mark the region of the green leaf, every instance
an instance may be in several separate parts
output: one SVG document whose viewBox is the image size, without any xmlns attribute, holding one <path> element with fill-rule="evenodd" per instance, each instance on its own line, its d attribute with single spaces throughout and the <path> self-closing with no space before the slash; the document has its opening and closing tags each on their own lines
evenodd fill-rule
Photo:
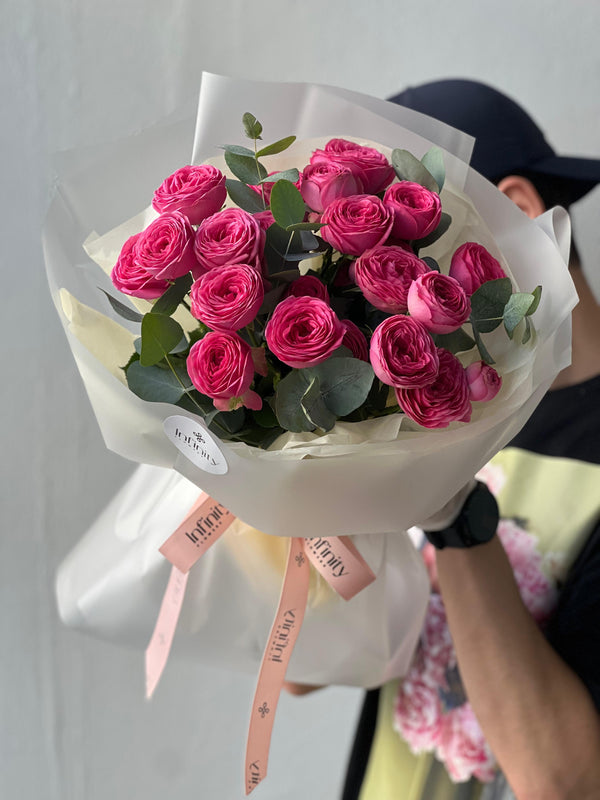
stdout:
<svg viewBox="0 0 600 800">
<path fill-rule="evenodd" d="M 264 204 L 259 194 L 253 190 L 245 183 L 231 179 L 226 179 L 226 187 L 230 198 L 238 207 L 250 213 L 253 213 L 265 210 L 266 204 Z"/>
<path fill-rule="evenodd" d="M 291 225 L 287 226 L 285 230 L 289 232 L 302 230 L 309 231 L 318 231 L 325 224 L 314 222 L 315 223 L 307 222 L 301 222 Z"/>
<path fill-rule="evenodd" d="M 269 404 L 264 401 L 261 410 L 253 410 L 251 413 L 253 419 L 261 428 L 272 428 L 278 425 L 276 416 L 273 410 Z"/>
<path fill-rule="evenodd" d="M 261 182 L 262 184 L 269 183 L 275 183 L 281 180 L 286 180 L 290 181 L 294 183 L 298 180 L 299 176 L 299 172 L 296 168 L 292 168 L 284 171 L 271 174 L 264 178 Z"/>
<path fill-rule="evenodd" d="M 291 181 L 282 180 L 275 183 L 272 190 L 270 204 L 270 209 L 277 224 L 284 229 L 291 225 L 303 222 L 306 210 L 304 201 L 301 194 Z"/>
<path fill-rule="evenodd" d="M 252 157 L 225 152 L 225 160 L 229 168 L 234 175 L 245 184 L 255 185 L 259 183 L 267 176 L 267 171 L 262 164 L 258 162 Z"/>
<path fill-rule="evenodd" d="M 336 417 L 328 408 L 324 400 L 318 377 L 315 374 L 312 378 L 301 400 L 302 408 L 308 419 L 313 423 L 315 427 L 321 428 L 326 431 L 331 430 L 335 423 Z"/>
<path fill-rule="evenodd" d="M 167 315 L 152 312 L 144 315 L 142 322 L 141 333 L 142 343 L 140 355 L 140 364 L 145 367 L 155 365 L 160 361 L 176 347 L 178 346 L 184 333 L 181 325 Z"/>
<path fill-rule="evenodd" d="M 286 430 L 297 432 L 312 431 L 316 426 L 308 417 L 302 406 L 302 399 L 312 381 L 307 370 L 294 370 L 278 383 L 275 401 L 275 410 L 280 426 Z"/>
<path fill-rule="evenodd" d="M 345 416 L 355 410 L 366 400 L 372 385 L 374 377 L 374 373 L 370 364 L 361 360 L 353 358 L 331 358 L 307 370 L 318 377 L 322 396 L 326 406 L 332 413 L 338 416 Z"/>
<path fill-rule="evenodd" d="M 142 322 L 143 315 L 127 306 L 111 295 L 103 289 L 100 289 L 106 296 L 114 311 L 123 318 L 135 322 Z"/>
<path fill-rule="evenodd" d="M 542 286 L 538 285 L 531 294 L 534 298 L 534 300 L 526 313 L 526 317 L 532 315 L 537 309 L 539 305 L 541 297 L 542 291 Z"/>
<path fill-rule="evenodd" d="M 503 321 L 504 309 L 512 294 L 512 288 L 510 278 L 502 278 L 485 282 L 471 296 L 471 323 L 477 326 L 479 333 L 491 332 Z"/>
<path fill-rule="evenodd" d="M 419 240 L 415 240 L 413 243 L 413 247 L 417 250 L 430 246 L 440 238 L 447 231 L 451 224 L 452 220 L 451 216 L 444 212 L 442 212 L 438 226 L 427 236 Z"/>
<path fill-rule="evenodd" d="M 438 262 L 433 258 L 428 256 L 422 257 L 422 261 L 426 263 L 430 270 L 441 272 Z"/>
<path fill-rule="evenodd" d="M 401 149 L 394 149 L 392 152 L 392 164 L 399 179 L 415 182 L 434 192 L 438 192 L 439 188 L 438 183 L 423 163 L 408 151 Z"/>
<path fill-rule="evenodd" d="M 151 402 L 177 403 L 184 394 L 185 390 L 181 383 L 188 389 L 193 389 L 187 372 L 177 371 L 177 376 L 169 369 L 153 366 L 144 367 L 140 362 L 132 362 L 127 370 L 126 375 L 129 388 L 132 392 L 142 399 Z"/>
<path fill-rule="evenodd" d="M 491 365 L 495 363 L 495 361 L 485 346 L 479 332 L 475 326 L 473 326 L 473 332 L 476 344 L 480 354 L 481 358 L 486 364 Z"/>
<path fill-rule="evenodd" d="M 252 140 L 261 139 L 261 135 L 263 128 L 260 122 L 256 118 L 255 116 L 248 112 L 243 114 L 242 121 L 246 136 Z"/>
<path fill-rule="evenodd" d="M 292 135 L 283 138 L 265 147 L 258 151 L 257 157 L 262 157 L 279 153 L 285 150 L 296 140 L 296 136 Z"/>
<path fill-rule="evenodd" d="M 152 313 L 156 313 L 165 314 L 169 316 L 175 312 L 183 299 L 187 294 L 192 286 L 193 280 L 192 276 L 188 273 L 176 279 L 174 283 L 155 302 L 152 309 Z"/>
<path fill-rule="evenodd" d="M 515 329 L 526 315 L 529 309 L 536 301 L 532 293 L 513 293 L 510 297 L 504 309 L 503 317 L 505 330 L 512 340 Z"/>
<path fill-rule="evenodd" d="M 438 147 L 434 146 L 424 155 L 421 161 L 423 165 L 433 177 L 439 187 L 438 194 L 442 190 L 445 180 L 445 168 L 442 150 Z"/>
<path fill-rule="evenodd" d="M 525 330 L 521 342 L 522 345 L 526 344 L 530 339 L 532 335 L 532 324 L 528 316 L 525 316 Z"/>
<path fill-rule="evenodd" d="M 219 147 L 227 152 L 235 153 L 233 154 L 248 156 L 254 158 L 254 151 L 249 148 L 243 146 L 237 145 L 222 145 Z"/>
<path fill-rule="evenodd" d="M 476 345 L 476 341 L 461 328 L 447 334 L 436 334 L 434 337 L 435 342 L 438 347 L 442 347 L 454 354 L 467 351 L 471 349 Z"/>
</svg>

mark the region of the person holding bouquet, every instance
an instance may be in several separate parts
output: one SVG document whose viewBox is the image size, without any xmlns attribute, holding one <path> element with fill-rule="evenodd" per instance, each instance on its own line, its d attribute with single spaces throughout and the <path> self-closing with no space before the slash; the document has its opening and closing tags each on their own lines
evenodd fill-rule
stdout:
<svg viewBox="0 0 600 800">
<path fill-rule="evenodd" d="M 423 552 L 444 604 L 431 605 L 424 634 L 436 625 L 435 607 L 443 617 L 450 667 L 434 678 L 417 663 L 406 679 L 367 693 L 354 743 L 343 795 L 344 800 L 445 800 L 451 798 L 542 800 L 600 798 L 600 415 L 600 307 L 585 279 L 574 244 L 569 266 L 580 300 L 573 314 L 573 356 L 571 366 L 563 370 L 523 430 L 483 472 L 490 489 L 477 484 L 456 518 L 458 500 L 445 517 L 423 523 L 429 541 Z M 600 182 L 600 160 L 557 157 L 530 116 L 508 98 L 483 84 L 450 79 L 409 89 L 391 99 L 467 132 L 476 138 L 471 166 L 493 182 L 531 218 L 556 205 L 569 206 Z M 533 543 L 545 568 L 544 587 L 551 588 L 534 613 L 526 598 L 541 591 L 531 585 L 532 556 L 522 563 L 523 580 L 517 586 L 519 554 L 512 545 L 516 533 Z M 490 491 L 498 496 L 501 518 L 498 528 L 489 496 Z M 559 589 L 557 607 L 551 612 L 555 586 Z"/>
</svg>

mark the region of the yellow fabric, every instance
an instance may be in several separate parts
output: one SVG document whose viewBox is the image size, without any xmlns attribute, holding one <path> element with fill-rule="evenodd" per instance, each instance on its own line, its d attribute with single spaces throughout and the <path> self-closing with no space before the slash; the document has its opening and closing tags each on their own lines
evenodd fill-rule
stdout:
<svg viewBox="0 0 600 800">
<path fill-rule="evenodd" d="M 557 581 L 564 580 L 569 568 L 600 517 L 600 465 L 572 460 L 544 456 L 515 448 L 506 448 L 483 470 L 481 476 L 497 496 L 502 518 L 518 520 L 519 525 L 538 538 L 539 550 L 547 556 L 546 566 L 550 577 Z M 453 784 L 440 763 L 430 755 L 413 756 L 406 744 L 393 728 L 393 712 L 398 684 L 396 680 L 382 688 L 376 729 L 360 800 L 477 800 L 483 787 L 474 780 L 466 784 Z"/>
</svg>

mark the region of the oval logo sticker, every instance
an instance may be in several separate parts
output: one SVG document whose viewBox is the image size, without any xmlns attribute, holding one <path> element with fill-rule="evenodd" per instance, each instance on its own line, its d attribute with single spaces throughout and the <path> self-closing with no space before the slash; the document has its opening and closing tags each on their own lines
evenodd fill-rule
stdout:
<svg viewBox="0 0 600 800">
<path fill-rule="evenodd" d="M 219 475 L 225 474 L 228 470 L 227 462 L 217 443 L 206 427 L 184 416 L 171 416 L 164 420 L 163 427 L 166 435 L 182 454 L 198 467 L 207 472 Z"/>
</svg>

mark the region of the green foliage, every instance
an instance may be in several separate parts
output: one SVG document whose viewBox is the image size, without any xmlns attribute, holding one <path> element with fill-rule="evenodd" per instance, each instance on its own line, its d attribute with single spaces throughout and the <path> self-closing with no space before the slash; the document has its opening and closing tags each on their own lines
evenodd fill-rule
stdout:
<svg viewBox="0 0 600 800">
<path fill-rule="evenodd" d="M 438 183 L 426 166 L 407 150 L 401 149 L 394 149 L 392 152 L 392 165 L 399 179 L 417 183 L 432 191 L 437 192 L 439 191 Z"/>
<path fill-rule="evenodd" d="M 225 158 L 227 165 L 236 178 L 246 184 L 253 185 L 259 184 L 267 175 L 267 171 L 263 165 L 252 156 L 240 155 L 226 151 Z"/>
<path fill-rule="evenodd" d="M 285 180 L 290 181 L 294 184 L 299 178 L 299 171 L 295 168 L 290 169 L 268 175 L 261 181 L 262 184 L 269 183 L 275 183 L 281 180 Z"/>
<path fill-rule="evenodd" d="M 219 147 L 227 152 L 233 153 L 239 155 L 243 155 L 248 156 L 254 158 L 254 151 L 249 148 L 243 146 L 237 145 L 222 145 Z"/>
<path fill-rule="evenodd" d="M 174 370 L 157 366 L 144 367 L 138 360 L 129 365 L 126 374 L 128 386 L 132 392 L 142 399 L 151 402 L 177 403 L 187 390 L 193 389 L 191 382 L 184 367 Z"/>
<path fill-rule="evenodd" d="M 438 147 L 434 146 L 425 154 L 421 160 L 423 165 L 433 177 L 438 186 L 438 194 L 442 190 L 445 180 L 445 168 L 442 150 Z"/>
<path fill-rule="evenodd" d="M 422 249 L 432 245 L 434 243 L 449 229 L 452 219 L 450 215 L 444 212 L 442 212 L 438 226 L 427 236 L 419 240 L 413 241 L 413 246 L 417 252 Z"/>
<path fill-rule="evenodd" d="M 276 223 L 282 228 L 286 229 L 290 226 L 303 222 L 306 211 L 305 204 L 301 194 L 294 184 L 287 180 L 280 180 L 273 185 L 271 195 L 270 208 Z"/>
<path fill-rule="evenodd" d="M 260 158 L 265 156 L 277 154 L 285 150 L 296 140 L 296 136 L 292 135 L 283 138 L 259 150 L 256 155 Z"/>
<path fill-rule="evenodd" d="M 242 121 L 245 134 L 248 138 L 254 140 L 261 139 L 261 135 L 263 130 L 261 123 L 257 120 L 255 116 L 248 112 L 243 114 Z"/>
<path fill-rule="evenodd" d="M 152 312 L 144 315 L 142 320 L 140 362 L 143 367 L 154 366 L 179 345 L 184 334 L 182 327 L 169 316 Z"/>
<path fill-rule="evenodd" d="M 427 264 L 430 270 L 441 272 L 438 262 L 433 258 L 429 256 L 426 256 L 421 259 Z"/>
<path fill-rule="evenodd" d="M 184 298 L 188 293 L 193 282 L 192 274 L 188 273 L 176 279 L 172 284 L 154 304 L 152 310 L 153 313 L 171 315 L 175 312 Z"/>
<path fill-rule="evenodd" d="M 232 179 L 226 179 L 226 187 L 230 198 L 238 207 L 250 213 L 262 211 L 265 209 L 266 205 L 259 194 L 253 190 L 245 183 L 240 181 L 236 181 Z"/>
<path fill-rule="evenodd" d="M 509 278 L 503 278 L 485 282 L 471 295 L 471 315 L 470 320 L 474 328 L 476 327 L 479 333 L 485 333 L 494 330 L 503 320 L 504 310 L 512 295 L 512 286 Z"/>
<path fill-rule="evenodd" d="M 142 314 L 132 309 L 113 297 L 103 289 L 100 289 L 106 296 L 114 311 L 123 318 L 129 321 L 138 322 L 142 322 Z"/>
<path fill-rule="evenodd" d="M 461 328 L 447 334 L 434 334 L 434 338 L 436 346 L 445 348 L 454 354 L 471 350 L 476 345 L 476 341 Z"/>
</svg>

